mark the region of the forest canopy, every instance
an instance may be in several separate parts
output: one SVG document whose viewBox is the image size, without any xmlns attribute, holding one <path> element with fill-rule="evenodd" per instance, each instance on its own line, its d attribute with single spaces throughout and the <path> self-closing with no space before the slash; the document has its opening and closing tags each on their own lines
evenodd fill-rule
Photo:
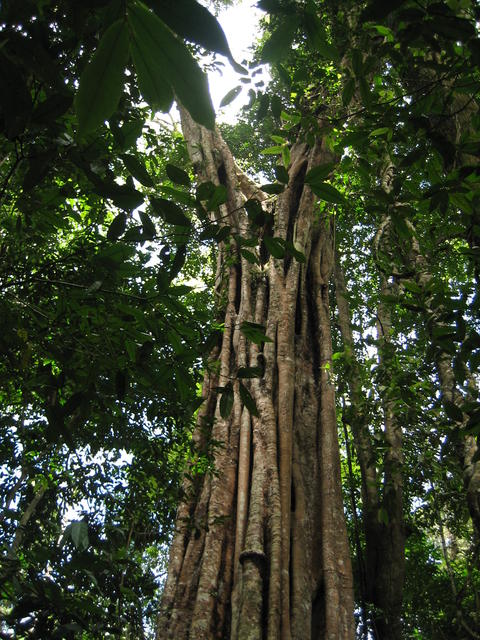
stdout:
<svg viewBox="0 0 480 640">
<path fill-rule="evenodd" d="M 479 319 L 480 227 L 479 4 L 473 0 L 364 2 L 261 0 L 261 33 L 252 37 L 251 60 L 235 60 L 212 8 L 190 0 L 90 0 L 79 3 L 51 0 L 3 1 L 0 7 L 0 500 L 0 638 L 148 638 L 389 639 L 480 638 L 480 323 Z M 222 107 L 247 94 L 248 100 L 234 124 L 216 123 L 205 72 L 228 64 L 238 73 L 238 84 L 226 87 Z M 263 65 L 269 65 L 270 82 L 259 80 Z M 167 115 L 175 102 L 181 119 Z"/>
</svg>

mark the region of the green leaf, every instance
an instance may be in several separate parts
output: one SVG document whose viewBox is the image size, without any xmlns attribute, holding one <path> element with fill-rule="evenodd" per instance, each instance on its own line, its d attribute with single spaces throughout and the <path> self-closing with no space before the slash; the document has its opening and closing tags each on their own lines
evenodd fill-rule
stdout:
<svg viewBox="0 0 480 640">
<path fill-rule="evenodd" d="M 240 367 L 237 372 L 237 378 L 257 378 L 263 376 L 263 371 L 261 367 L 256 366 L 254 367 Z"/>
<path fill-rule="evenodd" d="M 221 108 L 228 105 L 235 100 L 236 97 L 240 94 L 242 90 L 242 86 L 238 85 L 227 93 L 222 99 L 219 106 Z"/>
<path fill-rule="evenodd" d="M 88 528 L 88 524 L 84 521 L 73 521 L 70 525 L 70 536 L 72 541 L 74 545 L 79 551 L 83 551 L 87 549 L 89 545 Z"/>
<path fill-rule="evenodd" d="M 420 285 L 418 285 L 415 281 L 407 280 L 402 280 L 402 286 L 408 291 L 415 294 L 420 294 L 422 293 L 422 289 Z"/>
<path fill-rule="evenodd" d="M 324 179 L 327 178 L 332 171 L 336 163 L 331 162 L 326 164 L 315 167 L 309 171 L 307 173 L 304 180 L 307 185 L 314 186 L 318 184 L 323 185 L 324 183 Z"/>
<path fill-rule="evenodd" d="M 413 231 L 407 224 L 405 219 L 401 216 L 392 214 L 391 218 L 394 225 L 396 231 L 401 239 L 407 240 L 411 238 Z"/>
<path fill-rule="evenodd" d="M 172 88 L 177 98 L 190 113 L 194 120 L 212 130 L 215 122 L 215 116 L 208 88 L 207 79 L 185 45 L 177 38 L 163 22 L 142 3 L 137 1 L 129 5 L 128 18 L 131 29 L 132 56 L 137 70 L 139 85 L 144 96 L 148 101 L 153 100 L 153 105 L 158 105 L 164 108 L 168 107 L 169 99 L 167 92 Z M 143 92 L 147 87 L 147 95 Z"/>
<path fill-rule="evenodd" d="M 343 204 L 345 200 L 344 196 L 334 187 L 327 183 L 317 183 L 310 186 L 314 194 L 321 199 L 332 203 Z"/>
<path fill-rule="evenodd" d="M 293 256 L 298 262 L 305 263 L 306 259 L 305 255 L 294 246 L 293 242 L 289 241 L 285 242 L 285 246 L 287 253 Z"/>
<path fill-rule="evenodd" d="M 282 101 L 280 97 L 276 95 L 272 95 L 274 96 L 271 96 L 270 105 L 272 113 L 272 115 L 276 118 L 280 118 L 281 113 L 282 109 Z"/>
<path fill-rule="evenodd" d="M 215 190 L 215 185 L 211 181 L 207 181 L 200 184 L 197 188 L 196 197 L 198 201 L 205 201 L 209 200 L 212 196 Z"/>
<path fill-rule="evenodd" d="M 165 23 L 174 31 L 183 38 L 196 43 L 207 49 L 221 54 L 227 57 L 237 72 L 244 74 L 248 72 L 234 60 L 224 33 L 216 18 L 203 6 L 193 0 L 150 0 L 149 4 Z"/>
<path fill-rule="evenodd" d="M 277 155 L 282 153 L 283 149 L 283 145 L 279 145 L 271 147 L 261 150 L 261 154 L 266 155 Z"/>
<path fill-rule="evenodd" d="M 83 135 L 93 131 L 112 115 L 117 107 L 124 84 L 124 72 L 128 59 L 128 32 L 125 20 L 121 19 L 112 24 L 105 32 L 91 60 L 84 70 L 80 78 L 78 91 L 74 101 L 79 123 L 79 132 Z"/>
<path fill-rule="evenodd" d="M 259 264 L 259 258 L 252 252 L 246 249 L 243 248 L 239 251 L 243 258 L 245 258 L 249 263 L 254 264 Z"/>
<path fill-rule="evenodd" d="M 140 211 L 139 213 L 143 228 L 143 232 L 146 239 L 151 240 L 156 237 L 156 229 L 154 224 L 151 219 L 146 212 Z"/>
<path fill-rule="evenodd" d="M 277 180 L 282 183 L 286 185 L 289 181 L 289 175 L 287 170 L 284 166 L 280 165 L 277 165 L 274 169 L 275 175 Z"/>
<path fill-rule="evenodd" d="M 179 206 L 172 202 L 163 198 L 151 197 L 150 200 L 154 213 L 161 217 L 169 224 L 187 227 L 191 226 L 191 221 L 189 219 L 182 211 Z"/>
<path fill-rule="evenodd" d="M 228 195 L 226 187 L 223 185 L 219 185 L 215 187 L 215 188 L 206 205 L 207 210 L 211 211 L 215 209 L 219 206 L 227 201 Z"/>
<path fill-rule="evenodd" d="M 239 388 L 241 401 L 247 408 L 251 415 L 258 417 L 259 415 L 257 407 L 255 402 L 249 390 L 241 383 L 239 383 Z"/>
<path fill-rule="evenodd" d="M 260 189 L 264 192 L 268 194 L 276 195 L 281 193 L 285 190 L 285 186 L 284 184 L 274 183 L 268 183 L 270 184 L 265 184 L 261 185 Z"/>
<path fill-rule="evenodd" d="M 388 127 L 383 127 L 373 130 L 369 135 L 369 137 L 377 137 L 386 135 L 391 134 L 391 129 Z"/>
<path fill-rule="evenodd" d="M 121 157 L 126 167 L 133 177 L 137 179 L 140 183 L 147 187 L 153 187 L 154 185 L 153 181 L 146 168 L 144 164 L 138 160 L 135 156 L 128 154 L 123 154 Z"/>
<path fill-rule="evenodd" d="M 342 102 L 345 107 L 348 107 L 353 97 L 355 90 L 355 79 L 350 77 L 345 83 L 342 93 Z"/>
<path fill-rule="evenodd" d="M 271 255 L 275 258 L 282 259 L 285 255 L 285 247 L 282 239 L 268 236 L 264 236 L 263 241 L 267 249 Z"/>
<path fill-rule="evenodd" d="M 166 166 L 166 172 L 168 177 L 173 183 L 189 187 L 191 183 L 190 177 L 188 175 L 183 169 L 179 168 L 169 162 Z"/>
<path fill-rule="evenodd" d="M 125 213 L 121 212 L 114 218 L 109 227 L 107 234 L 107 238 L 110 240 L 116 240 L 125 232 L 127 218 Z"/>
<path fill-rule="evenodd" d="M 277 28 L 263 46 L 261 57 L 261 62 L 276 62 L 281 58 L 287 56 L 290 50 L 292 42 L 299 25 L 300 19 L 295 16 L 290 16 Z"/>
<path fill-rule="evenodd" d="M 176 202 L 193 208 L 197 207 L 197 202 L 190 194 L 180 190 L 174 188 L 167 185 L 162 185 L 157 188 L 160 192 Z"/>
<path fill-rule="evenodd" d="M 339 56 L 338 50 L 330 43 L 328 41 L 327 35 L 322 23 L 311 3 L 305 14 L 304 26 L 308 39 L 310 47 L 314 50 L 318 51 L 320 55 L 329 60 L 338 60 Z"/>
<path fill-rule="evenodd" d="M 256 344 L 260 344 L 266 342 L 272 342 L 272 339 L 265 335 L 265 326 L 255 323 L 243 321 L 240 327 L 241 332 L 245 335 L 247 339 Z"/>
<path fill-rule="evenodd" d="M 233 407 L 234 398 L 233 387 L 230 381 L 223 389 L 221 392 L 220 405 L 220 414 L 223 419 L 227 419 L 230 414 Z"/>
<path fill-rule="evenodd" d="M 356 48 L 351 51 L 351 60 L 352 68 L 354 73 L 357 78 L 361 76 L 363 71 L 363 59 L 362 52 Z"/>
</svg>

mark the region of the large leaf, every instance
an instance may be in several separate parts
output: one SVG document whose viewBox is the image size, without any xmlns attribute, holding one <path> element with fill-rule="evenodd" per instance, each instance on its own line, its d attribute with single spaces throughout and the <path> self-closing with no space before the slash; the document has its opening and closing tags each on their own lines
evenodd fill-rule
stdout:
<svg viewBox="0 0 480 640">
<path fill-rule="evenodd" d="M 232 383 L 228 383 L 221 391 L 222 394 L 220 400 L 220 413 L 222 418 L 226 419 L 230 414 L 233 407 L 234 397 L 233 388 Z"/>
<path fill-rule="evenodd" d="M 190 226 L 191 223 L 187 216 L 183 213 L 179 206 L 168 200 L 161 198 L 151 197 L 150 200 L 154 213 L 161 216 L 167 223 L 182 226 Z"/>
<path fill-rule="evenodd" d="M 141 2 L 136 2 L 129 6 L 128 17 L 131 28 L 132 54 L 138 74 L 140 88 L 148 86 L 149 90 L 154 86 L 160 90 L 159 97 L 165 100 L 166 93 L 162 81 L 172 88 L 178 99 L 197 122 L 210 129 L 214 128 L 215 116 L 210 96 L 206 77 L 185 45 L 170 30 L 158 16 L 153 13 Z M 148 95 L 144 94 L 148 101 Z"/>
<path fill-rule="evenodd" d="M 287 56 L 291 49 L 292 42 L 299 25 L 299 18 L 295 17 L 289 17 L 274 31 L 263 47 L 261 57 L 262 62 L 275 62 L 282 58 Z"/>
<path fill-rule="evenodd" d="M 221 54 L 227 57 L 237 72 L 245 74 L 246 70 L 234 61 L 225 35 L 220 25 L 214 16 L 203 6 L 193 0 L 150 0 L 149 4 L 165 23 L 180 36 L 196 43 L 207 49 Z"/>
<path fill-rule="evenodd" d="M 272 342 L 272 339 L 265 335 L 265 326 L 255 323 L 244 321 L 240 327 L 241 332 L 245 335 L 247 339 L 256 344 L 260 344 L 264 342 Z"/>
<path fill-rule="evenodd" d="M 249 390 L 241 383 L 239 383 L 239 387 L 240 395 L 241 400 L 248 410 L 251 415 L 258 417 L 259 413 L 255 402 Z"/>
<path fill-rule="evenodd" d="M 171 181 L 177 184 L 185 186 L 190 186 L 190 179 L 187 173 L 183 169 L 179 168 L 172 164 L 168 163 L 166 166 L 166 171 L 167 175 Z"/>
<path fill-rule="evenodd" d="M 79 551 L 83 551 L 87 549 L 89 545 L 88 528 L 88 524 L 84 521 L 73 521 L 70 525 L 70 534 L 72 541 L 74 545 Z"/>
<path fill-rule="evenodd" d="M 92 59 L 83 72 L 80 79 L 78 92 L 75 99 L 75 105 L 79 122 L 79 130 L 82 135 L 94 130 L 110 117 L 117 107 L 124 84 L 124 70 L 128 60 L 128 32 L 126 22 L 122 19 L 113 23 L 104 34 Z"/>
<path fill-rule="evenodd" d="M 314 194 L 321 199 L 329 202 L 334 203 L 341 204 L 345 202 L 344 196 L 334 187 L 327 183 L 317 183 L 310 186 Z"/>
<path fill-rule="evenodd" d="M 240 94 L 242 90 L 242 86 L 238 85 L 227 93 L 222 99 L 220 103 L 220 108 L 228 105 L 235 100 L 236 97 Z"/>
<path fill-rule="evenodd" d="M 126 167 L 133 177 L 135 177 L 139 182 L 145 186 L 149 187 L 153 187 L 154 183 L 145 166 L 137 157 L 127 154 L 121 155 L 121 157 Z"/>
</svg>

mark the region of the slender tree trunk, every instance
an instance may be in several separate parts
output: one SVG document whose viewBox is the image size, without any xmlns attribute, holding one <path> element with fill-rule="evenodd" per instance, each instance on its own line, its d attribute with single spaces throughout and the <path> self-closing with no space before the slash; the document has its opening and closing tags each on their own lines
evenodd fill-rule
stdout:
<svg viewBox="0 0 480 640">
<path fill-rule="evenodd" d="M 267 640 L 352 639 L 354 635 L 352 576 L 342 501 L 334 390 L 330 376 L 331 346 L 328 285 L 333 263 L 333 242 L 328 220 L 314 221 L 314 196 L 302 181 L 307 169 L 331 159 L 321 141 L 311 148 L 299 143 L 292 148 L 288 187 L 275 201 L 272 236 L 292 242 L 306 257 L 304 265 L 288 255 L 280 259 L 267 255 L 264 247 L 255 249 L 260 259 L 257 267 L 243 257 L 233 242 L 219 246 L 219 271 L 225 279 L 225 329 L 219 354 L 219 374 L 207 373 L 204 386 L 204 402 L 194 438 L 199 447 L 206 436 L 219 444 L 215 451 L 215 473 L 197 478 L 185 488 L 187 497 L 178 509 L 176 534 L 171 549 L 168 577 L 163 595 L 157 637 L 177 639 Z M 200 127 L 182 110 L 182 127 L 198 179 L 226 185 L 229 199 L 216 216 L 218 224 L 228 224 L 236 238 L 254 237 L 243 204 L 253 196 L 271 211 L 267 198 L 238 168 L 220 135 Z M 262 366 L 263 376 L 243 382 L 255 400 L 259 416 L 252 416 L 239 399 L 238 367 Z M 215 388 L 233 382 L 235 394 L 232 413 L 226 420 L 221 417 Z M 270 340 L 259 345 L 247 340 L 240 328 L 244 321 L 263 325 Z"/>
<path fill-rule="evenodd" d="M 402 445 L 401 430 L 395 415 L 392 399 L 386 398 L 383 403 L 386 452 L 383 462 L 384 476 L 382 493 L 379 485 L 376 468 L 376 457 L 366 411 L 367 401 L 362 388 L 359 366 L 355 356 L 350 314 L 344 278 L 340 264 L 337 260 L 335 268 L 335 284 L 339 326 L 349 365 L 348 381 L 351 403 L 351 424 L 355 448 L 361 472 L 363 509 L 362 516 L 365 540 L 365 599 L 372 607 L 372 631 L 378 640 L 402 638 L 402 599 L 405 570 L 405 549 L 403 509 Z M 378 339 L 380 347 L 380 365 L 388 368 L 388 356 L 390 325 L 388 309 L 380 302 L 378 309 Z M 381 293 L 386 294 L 387 283 L 382 277 Z"/>
</svg>

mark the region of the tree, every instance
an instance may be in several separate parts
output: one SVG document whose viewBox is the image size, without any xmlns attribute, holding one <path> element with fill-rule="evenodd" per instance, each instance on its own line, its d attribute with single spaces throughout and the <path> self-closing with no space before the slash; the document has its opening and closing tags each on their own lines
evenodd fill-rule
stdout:
<svg viewBox="0 0 480 640">
<path fill-rule="evenodd" d="M 2 635 L 23 638 L 149 638 L 158 612 L 157 638 L 326 638 L 477 637 L 480 584 L 478 533 L 479 336 L 478 311 L 478 6 L 471 2 L 290 2 L 271 0 L 260 4 L 269 15 L 255 63 L 270 62 L 273 80 L 267 89 L 256 82 L 256 68 L 237 65 L 215 18 L 196 2 L 92 0 L 77 7 L 48 2 L 3 3 L 0 67 L 7 90 L 0 94 L 2 160 L 0 285 L 2 289 L 1 472 L 5 474 L 2 521 Z M 251 100 L 240 126 L 216 128 L 205 79 L 193 55 L 205 49 L 226 56 L 241 74 Z M 174 97 L 179 101 L 183 134 L 159 124 L 154 111 L 169 109 Z M 158 579 L 176 504 L 178 508 L 166 584 Z M 214 299 L 189 289 L 184 278 L 208 279 Z M 224 103 L 238 95 L 240 85 L 225 95 Z M 225 139 L 248 170 L 242 172 Z M 202 370 L 202 398 L 195 396 Z"/>
</svg>

